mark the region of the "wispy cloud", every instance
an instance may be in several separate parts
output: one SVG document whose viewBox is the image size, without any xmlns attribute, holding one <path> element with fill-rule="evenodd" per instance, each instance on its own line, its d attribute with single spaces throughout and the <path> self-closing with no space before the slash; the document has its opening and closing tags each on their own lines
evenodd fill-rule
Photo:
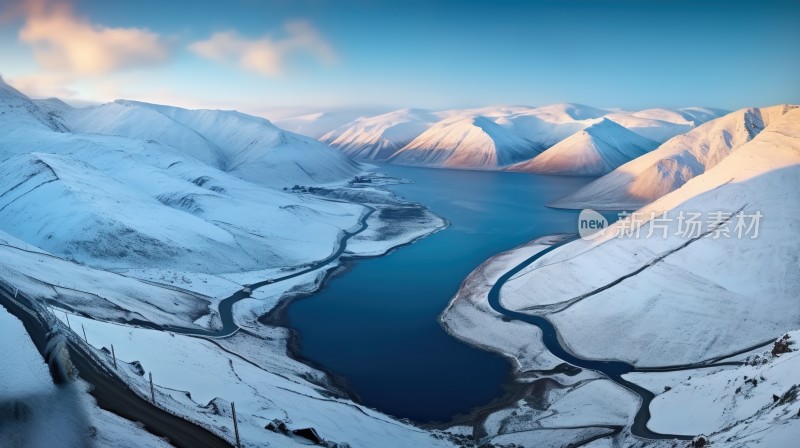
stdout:
<svg viewBox="0 0 800 448">
<path fill-rule="evenodd" d="M 18 76 L 8 80 L 10 84 L 30 97 L 35 98 L 46 98 L 55 97 L 63 99 L 67 99 L 77 97 L 77 92 L 69 86 L 73 79 L 71 75 L 48 74 L 42 73 L 40 74 L 34 74 Z"/>
<path fill-rule="evenodd" d="M 86 18 L 77 16 L 70 4 L 45 0 L 26 0 L 7 9 L 3 14 L 5 20 L 11 16 L 24 17 L 24 23 L 18 34 L 20 42 L 30 45 L 37 62 L 46 70 L 77 75 L 98 75 L 128 68 L 153 65 L 165 61 L 169 55 L 169 48 L 159 34 L 143 28 L 116 28 L 93 23 Z"/>
<path fill-rule="evenodd" d="M 246 39 L 234 31 L 216 32 L 208 39 L 196 42 L 190 45 L 190 50 L 201 56 L 215 61 L 238 64 L 242 68 L 267 76 L 277 76 L 283 74 L 287 69 L 293 56 L 300 54 L 307 54 L 313 56 L 321 63 L 328 64 L 335 62 L 336 56 L 330 45 L 314 28 L 311 24 L 305 21 L 294 21 L 285 23 L 284 30 L 284 35 L 280 37 L 267 36 L 256 39 Z"/>
</svg>

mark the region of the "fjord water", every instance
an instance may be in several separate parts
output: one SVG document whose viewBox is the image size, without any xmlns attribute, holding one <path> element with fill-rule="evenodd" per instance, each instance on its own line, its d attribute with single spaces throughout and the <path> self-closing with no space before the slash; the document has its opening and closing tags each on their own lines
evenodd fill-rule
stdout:
<svg viewBox="0 0 800 448">
<path fill-rule="evenodd" d="M 509 173 L 447 170 L 381 165 L 382 172 L 414 182 L 390 187 L 400 196 L 421 203 L 450 221 L 450 227 L 385 256 L 355 261 L 347 272 L 334 278 L 318 293 L 290 304 L 288 311 L 289 326 L 297 331 L 300 356 L 344 378 L 363 403 L 392 415 L 421 422 L 446 421 L 458 414 L 464 414 L 501 396 L 503 384 L 510 376 L 510 365 L 501 356 L 466 345 L 446 333 L 439 324 L 438 318 L 468 274 L 489 257 L 543 235 L 565 232 L 576 232 L 578 211 L 548 209 L 544 204 L 576 190 L 593 179 L 585 177 L 564 177 Z"/>
</svg>

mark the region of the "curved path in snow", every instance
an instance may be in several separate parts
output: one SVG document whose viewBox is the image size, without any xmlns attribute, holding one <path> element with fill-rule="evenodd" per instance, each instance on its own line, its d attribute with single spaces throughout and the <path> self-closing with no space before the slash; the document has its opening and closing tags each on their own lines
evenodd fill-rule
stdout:
<svg viewBox="0 0 800 448">
<path fill-rule="evenodd" d="M 151 324 L 149 326 L 164 330 L 186 335 L 222 338 L 230 336 L 240 329 L 233 318 L 233 307 L 236 302 L 250 297 L 252 295 L 243 290 L 239 290 L 219 303 L 218 310 L 222 326 L 220 330 L 210 330 L 165 326 L 155 326 Z M 359 219 L 359 229 L 352 231 L 346 231 L 339 242 L 338 249 L 327 257 L 310 264 L 305 268 L 277 278 L 268 279 L 248 286 L 251 291 L 267 285 L 276 283 L 298 277 L 321 268 L 337 259 L 346 251 L 348 240 L 368 228 L 367 220 L 376 210 L 375 208 L 362 204 L 368 210 Z M 137 322 L 137 325 L 147 325 L 143 322 Z"/>
<path fill-rule="evenodd" d="M 165 437 L 178 446 L 195 447 L 193 446 L 226 447 L 230 444 L 209 431 L 188 421 L 167 412 L 142 399 L 115 375 L 110 373 L 96 363 L 84 348 L 71 343 L 67 338 L 71 360 L 78 369 L 80 376 L 94 387 L 92 392 L 101 408 L 108 410 L 129 420 L 142 422 L 147 430 L 154 434 Z M 130 322 L 142 327 L 165 330 L 188 335 L 220 338 L 232 335 L 239 329 L 233 318 L 233 305 L 240 300 L 251 296 L 241 290 L 220 301 L 219 314 L 223 325 L 220 330 L 205 330 L 155 325 L 145 321 Z M 21 319 L 33 341 L 43 355 L 51 330 L 40 319 L 35 312 L 25 310 L 12 299 L 12 294 L 4 288 L 0 288 L 0 303 Z M 305 268 L 277 278 L 265 280 L 250 286 L 251 290 L 300 276 L 321 268 L 340 257 L 346 250 L 348 240 L 367 229 L 367 220 L 377 209 L 364 205 L 368 210 L 359 219 L 359 228 L 353 231 L 345 231 L 339 242 L 339 247 L 330 256 L 310 264 Z M 28 300 L 20 295 L 19 300 Z"/>
<path fill-rule="evenodd" d="M 637 394 L 641 399 L 641 404 L 631 427 L 632 434 L 636 436 L 651 439 L 674 439 L 689 440 L 693 436 L 670 434 L 662 434 L 651 431 L 647 426 L 650 416 L 649 406 L 655 395 L 650 391 L 621 377 L 625 374 L 635 372 L 673 371 L 693 369 L 725 365 L 741 365 L 737 362 L 714 362 L 770 344 L 770 340 L 725 356 L 718 357 L 709 362 L 653 368 L 637 368 L 632 365 L 621 361 L 603 360 L 596 360 L 579 357 L 569 351 L 564 345 L 556 327 L 545 317 L 522 313 L 505 308 L 500 301 L 500 291 L 508 280 L 541 257 L 576 239 L 572 238 L 552 245 L 545 249 L 538 252 L 520 263 L 499 277 L 488 293 L 488 302 L 492 309 L 508 318 L 523 321 L 534 325 L 540 328 L 542 332 L 542 339 L 545 346 L 552 354 L 566 362 L 575 366 L 600 372 L 616 383 Z"/>
</svg>

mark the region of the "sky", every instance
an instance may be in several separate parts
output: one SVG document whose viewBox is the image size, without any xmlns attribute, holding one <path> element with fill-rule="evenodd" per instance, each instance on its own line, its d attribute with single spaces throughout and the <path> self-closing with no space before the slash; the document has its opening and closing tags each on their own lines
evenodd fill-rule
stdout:
<svg viewBox="0 0 800 448">
<path fill-rule="evenodd" d="M 102 102 L 123 98 L 190 107 L 225 108 L 263 114 L 321 110 L 418 107 L 436 109 L 511 104 L 535 106 L 563 102 L 623 108 L 706 106 L 728 109 L 800 101 L 800 1 L 542 1 L 505 1 L 249 0 L 207 1 L 3 0 L 0 6 L 0 74 L 8 82 L 33 97 L 59 97 L 73 103 Z"/>
</svg>

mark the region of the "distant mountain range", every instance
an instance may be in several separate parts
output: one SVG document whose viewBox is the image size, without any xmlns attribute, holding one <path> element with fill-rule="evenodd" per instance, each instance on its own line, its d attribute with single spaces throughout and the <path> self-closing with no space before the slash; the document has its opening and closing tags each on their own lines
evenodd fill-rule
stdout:
<svg viewBox="0 0 800 448">
<path fill-rule="evenodd" d="M 542 107 L 505 106 L 470 109 L 435 111 L 420 109 L 404 109 L 378 115 L 363 116 L 322 133 L 323 123 L 334 123 L 330 115 L 322 114 L 283 119 L 282 123 L 297 131 L 312 130 L 311 134 L 352 158 L 431 167 L 492 170 L 506 169 L 568 175 L 602 175 L 654 148 L 660 143 L 721 115 L 723 111 L 702 108 L 668 109 L 651 109 L 635 112 L 605 110 L 577 104 L 556 104 Z M 547 156 L 543 153 L 563 141 L 567 141 Z M 580 132 L 592 127 L 588 134 Z"/>
</svg>

